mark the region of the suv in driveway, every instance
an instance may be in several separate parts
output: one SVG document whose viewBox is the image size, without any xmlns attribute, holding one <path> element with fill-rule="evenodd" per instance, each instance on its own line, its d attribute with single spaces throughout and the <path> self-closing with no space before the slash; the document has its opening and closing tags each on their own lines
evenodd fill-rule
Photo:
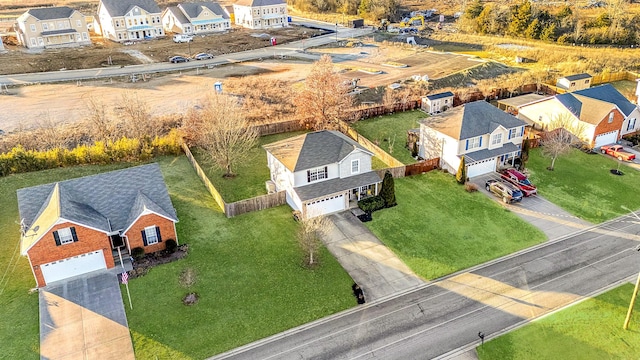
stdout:
<svg viewBox="0 0 640 360">
<path fill-rule="evenodd" d="M 518 202 L 522 200 L 523 196 L 522 192 L 512 184 L 501 182 L 497 180 L 491 179 L 485 183 L 486 190 L 492 193 L 497 196 L 502 198 L 503 202 L 508 204 L 509 203 Z"/>
</svg>

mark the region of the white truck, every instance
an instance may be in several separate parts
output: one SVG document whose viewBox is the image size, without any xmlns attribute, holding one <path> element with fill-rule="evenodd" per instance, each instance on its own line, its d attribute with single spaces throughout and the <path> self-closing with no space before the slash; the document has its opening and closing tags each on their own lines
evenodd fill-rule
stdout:
<svg viewBox="0 0 640 360">
<path fill-rule="evenodd" d="M 173 41 L 176 43 L 182 43 L 189 42 L 193 41 L 193 36 L 184 34 L 177 34 L 173 36 Z"/>
</svg>

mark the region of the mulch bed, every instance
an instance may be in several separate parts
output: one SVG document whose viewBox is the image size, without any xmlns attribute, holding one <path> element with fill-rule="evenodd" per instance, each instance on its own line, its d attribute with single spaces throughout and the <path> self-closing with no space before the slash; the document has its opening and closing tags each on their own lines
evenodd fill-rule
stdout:
<svg viewBox="0 0 640 360">
<path fill-rule="evenodd" d="M 188 244 L 184 244 L 177 247 L 174 253 L 164 250 L 158 252 L 146 254 L 142 259 L 133 261 L 133 270 L 128 272 L 130 278 L 137 278 L 146 275 L 150 269 L 156 266 L 179 260 L 187 256 L 189 247 Z"/>
</svg>

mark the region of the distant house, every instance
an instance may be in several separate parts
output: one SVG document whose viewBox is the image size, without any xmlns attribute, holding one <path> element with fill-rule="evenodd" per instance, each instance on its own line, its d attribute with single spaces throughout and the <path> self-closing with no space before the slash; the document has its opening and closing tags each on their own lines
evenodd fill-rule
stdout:
<svg viewBox="0 0 640 360">
<path fill-rule="evenodd" d="M 432 114 L 439 113 L 453 107 L 453 102 L 454 94 L 451 92 L 444 92 L 442 93 L 433 94 L 422 97 L 421 107 L 426 113 Z"/>
<path fill-rule="evenodd" d="M 5 51 L 4 45 L 3 42 L 2 36 L 0 36 L 0 51 Z"/>
<path fill-rule="evenodd" d="M 591 86 L 592 76 L 586 73 L 582 73 L 559 78 L 556 83 L 556 86 L 569 92 L 585 89 L 589 88 Z"/>
<path fill-rule="evenodd" d="M 532 94 L 521 95 L 503 99 L 497 101 L 497 107 L 502 110 L 507 112 L 512 115 L 517 116 L 519 109 L 522 107 L 540 100 L 546 98 L 547 96 L 532 93 Z"/>
<path fill-rule="evenodd" d="M 16 35 L 19 44 L 30 49 L 38 49 L 82 46 L 91 44 L 86 21 L 84 15 L 74 9 L 64 6 L 60 7 L 54 7 L 30 9 L 17 18 L 16 27 Z"/>
<path fill-rule="evenodd" d="M 609 83 L 587 89 L 553 96 L 520 107 L 518 117 L 524 120 L 533 126 L 541 129 L 554 130 L 549 127 L 556 127 L 558 122 L 565 122 L 564 127 L 592 147 L 596 147 L 617 142 L 622 135 L 640 130 L 640 110 Z"/>
<path fill-rule="evenodd" d="M 457 172 L 462 156 L 464 158 L 469 178 L 489 173 L 506 166 L 513 166 L 516 158 L 520 156 L 526 122 L 502 111 L 485 101 L 481 100 L 462 105 L 443 113 L 434 115 L 421 121 L 420 130 L 420 142 L 419 155 L 426 159 L 441 158 L 440 166 L 452 173 Z"/>
<path fill-rule="evenodd" d="M 371 161 L 373 154 L 351 139 L 340 132 L 324 130 L 305 134 L 263 146 L 266 151 L 271 180 L 275 185 L 275 191 L 286 191 L 286 201 L 293 209 L 301 212 L 305 219 L 346 210 L 350 207 L 350 202 L 354 203 L 365 197 L 377 195 L 380 188 L 381 180 L 377 173 L 371 170 Z"/>
<path fill-rule="evenodd" d="M 288 26 L 288 21 L 287 4 L 285 0 L 240 0 L 233 4 L 234 12 L 235 24 L 241 26 L 252 29 L 263 29 L 277 27 L 284 27 Z"/>
<path fill-rule="evenodd" d="M 162 23 L 165 31 L 182 34 L 196 35 L 227 31 L 231 26 L 230 17 L 226 10 L 216 2 L 199 2 L 195 3 L 182 3 L 177 6 L 168 7 L 162 14 Z"/>
<path fill-rule="evenodd" d="M 154 0 L 100 0 L 97 11 L 97 24 L 95 28 L 96 33 L 100 34 L 105 38 L 117 42 L 145 40 L 165 36 L 164 30 L 162 26 L 160 9 Z"/>
<path fill-rule="evenodd" d="M 22 231 L 20 247 L 22 256 L 27 256 L 38 287 L 43 287 L 50 283 L 93 271 L 113 268 L 119 260 L 119 254 L 124 254 L 124 259 L 128 259 L 131 249 L 141 247 L 147 253 L 165 249 L 166 241 L 170 239 L 177 241 L 175 225 L 178 221 L 158 164 L 150 164 L 111 172 L 22 189 L 17 192 Z"/>
</svg>

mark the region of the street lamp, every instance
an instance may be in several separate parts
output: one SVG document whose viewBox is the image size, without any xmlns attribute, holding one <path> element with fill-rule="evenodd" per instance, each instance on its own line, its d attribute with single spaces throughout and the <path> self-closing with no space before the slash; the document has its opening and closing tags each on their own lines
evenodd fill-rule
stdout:
<svg viewBox="0 0 640 360">
<path fill-rule="evenodd" d="M 628 328 L 630 320 L 633 310 L 635 302 L 638 292 L 640 285 L 640 272 L 639 272 L 630 304 L 628 310 L 623 326 L 623 330 L 628 330 Z M 631 212 L 639 221 L 640 217 L 633 211 L 629 209 L 623 205 L 621 205 L 621 208 Z M 636 251 L 640 251 L 640 246 L 636 247 Z"/>
</svg>

